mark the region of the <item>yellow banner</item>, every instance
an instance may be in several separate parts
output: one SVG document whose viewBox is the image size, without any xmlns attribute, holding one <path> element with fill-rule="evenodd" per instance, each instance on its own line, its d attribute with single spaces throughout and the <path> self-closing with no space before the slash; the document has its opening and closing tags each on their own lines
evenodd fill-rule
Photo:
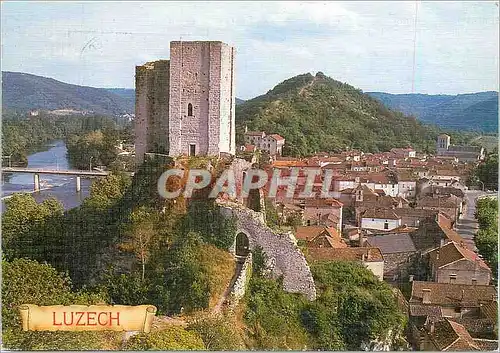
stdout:
<svg viewBox="0 0 500 353">
<path fill-rule="evenodd" d="M 135 331 L 150 332 L 151 326 L 157 310 L 155 306 L 149 305 L 130 306 L 118 305 L 111 306 L 107 305 L 93 305 L 89 306 L 79 305 L 61 306 L 63 305 L 45 306 L 41 306 L 29 304 L 24 304 L 19 307 L 24 331 L 122 331 Z"/>
</svg>

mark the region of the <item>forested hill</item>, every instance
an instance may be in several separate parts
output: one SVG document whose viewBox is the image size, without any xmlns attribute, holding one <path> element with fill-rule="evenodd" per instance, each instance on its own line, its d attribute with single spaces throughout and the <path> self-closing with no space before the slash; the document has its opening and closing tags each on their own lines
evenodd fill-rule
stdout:
<svg viewBox="0 0 500 353">
<path fill-rule="evenodd" d="M 380 92 L 368 92 L 368 94 L 378 99 L 388 107 L 392 109 L 401 111 L 407 114 L 413 114 L 423 122 L 432 123 L 447 128 L 473 130 L 485 132 L 498 132 L 498 92 L 489 91 L 475 93 L 455 95 L 400 94 L 391 94 Z"/>
<path fill-rule="evenodd" d="M 74 85 L 65 83 L 49 78 L 25 73 L 2 71 L 2 101 L 3 109 L 21 111 L 25 111 L 37 109 L 47 110 L 68 109 L 80 111 L 91 111 L 95 113 L 109 115 L 115 115 L 134 112 L 134 101 L 115 93 L 104 89 Z"/>
<path fill-rule="evenodd" d="M 424 125 L 415 118 L 407 117 L 401 113 L 387 109 L 383 104 L 356 88 L 332 79 L 319 72 L 314 76 L 308 73 L 293 77 L 281 83 L 265 94 L 236 106 L 237 141 L 243 143 L 243 133 L 245 125 L 251 130 L 261 130 L 271 133 L 277 133 L 286 138 L 287 155 L 303 156 L 321 151 L 339 151 L 347 147 L 359 149 L 368 152 L 387 151 L 394 147 L 402 147 L 411 146 L 419 150 L 433 150 L 439 130 L 435 127 Z"/>
</svg>

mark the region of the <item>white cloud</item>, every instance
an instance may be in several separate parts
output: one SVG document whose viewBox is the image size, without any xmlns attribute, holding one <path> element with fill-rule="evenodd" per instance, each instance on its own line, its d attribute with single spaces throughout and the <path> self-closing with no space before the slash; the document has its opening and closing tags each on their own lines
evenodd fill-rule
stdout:
<svg viewBox="0 0 500 353">
<path fill-rule="evenodd" d="M 398 93 L 407 92 L 411 89 L 415 2 L 210 2 L 120 2 L 2 3 L 3 70 L 23 71 L 46 75 L 69 82 L 97 86 L 133 87 L 135 65 L 169 56 L 169 41 L 175 40 L 224 40 L 237 48 L 237 95 L 246 98 L 263 93 L 280 81 L 299 73 L 320 71 L 366 90 L 381 90 Z M 429 93 L 454 93 L 498 88 L 498 10 L 493 3 L 447 3 L 419 2 L 417 41 L 417 90 Z"/>
</svg>

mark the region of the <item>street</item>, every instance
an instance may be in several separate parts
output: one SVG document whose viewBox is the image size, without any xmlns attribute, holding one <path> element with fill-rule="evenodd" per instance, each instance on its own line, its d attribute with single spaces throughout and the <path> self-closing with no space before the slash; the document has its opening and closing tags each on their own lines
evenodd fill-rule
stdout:
<svg viewBox="0 0 500 353">
<path fill-rule="evenodd" d="M 469 190 L 465 192 L 465 196 L 467 204 L 467 208 L 466 212 L 461 219 L 457 222 L 456 231 L 464 238 L 466 243 L 469 248 L 476 250 L 474 242 L 474 236 L 478 229 L 478 224 L 476 219 L 474 215 L 476 207 L 476 202 L 478 198 L 485 196 L 495 196 L 498 194 L 495 192 L 488 192 L 477 190 Z"/>
</svg>

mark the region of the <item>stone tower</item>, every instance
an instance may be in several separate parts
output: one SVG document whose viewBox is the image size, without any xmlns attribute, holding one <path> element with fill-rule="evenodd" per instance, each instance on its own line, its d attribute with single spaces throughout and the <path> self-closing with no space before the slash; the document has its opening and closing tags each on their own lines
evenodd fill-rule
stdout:
<svg viewBox="0 0 500 353">
<path fill-rule="evenodd" d="M 234 49 L 226 44 L 218 41 L 201 41 L 187 42 L 175 41 L 170 43 L 170 61 L 157 61 L 136 67 L 136 161 L 141 163 L 146 152 L 166 153 L 173 157 L 183 155 L 219 155 L 221 152 L 235 154 L 235 113 L 234 78 Z"/>
<path fill-rule="evenodd" d="M 439 155 L 444 155 L 448 149 L 450 145 L 450 136 L 446 134 L 442 134 L 438 136 L 437 141 L 436 147 L 438 156 Z"/>
</svg>

